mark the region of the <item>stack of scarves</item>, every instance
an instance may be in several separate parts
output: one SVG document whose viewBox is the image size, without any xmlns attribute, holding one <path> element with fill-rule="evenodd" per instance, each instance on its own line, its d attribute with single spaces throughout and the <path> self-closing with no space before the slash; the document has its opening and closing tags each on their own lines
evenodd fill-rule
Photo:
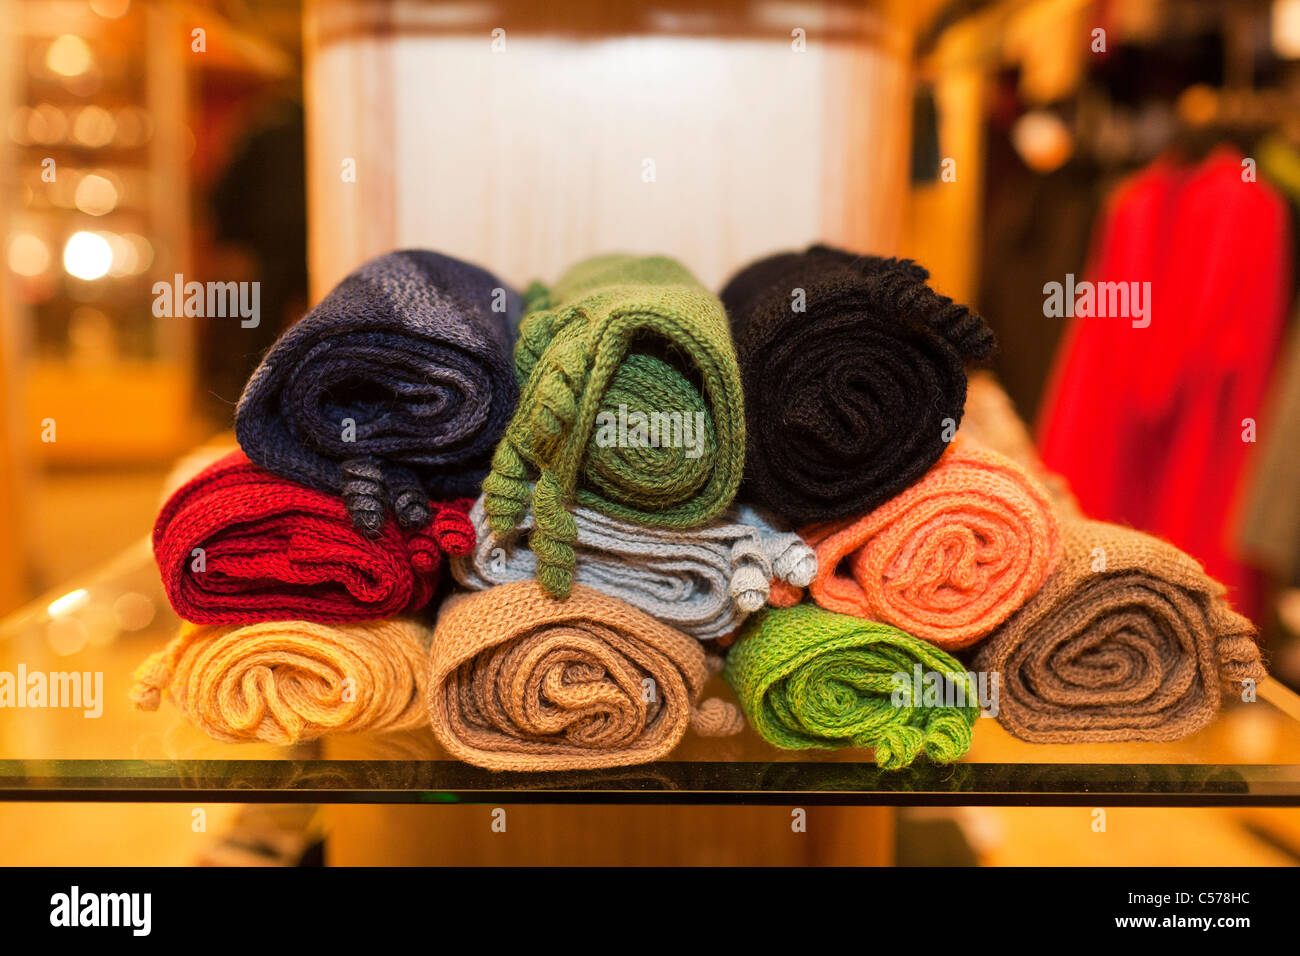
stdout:
<svg viewBox="0 0 1300 956">
<path fill-rule="evenodd" d="M 523 521 L 531 505 L 534 525 L 528 543 L 537 557 L 537 578 L 548 595 L 568 596 L 575 572 L 578 529 L 573 513 L 575 504 L 623 521 L 677 531 L 695 529 L 715 520 L 732 504 L 742 475 L 745 446 L 744 406 L 739 372 L 722 304 L 674 259 L 615 255 L 590 259 L 572 268 L 550 288 L 533 287 L 515 351 L 515 368 L 521 388 L 520 404 L 493 456 L 491 472 L 483 483 L 484 507 L 492 532 L 505 537 Z"/>
<path fill-rule="evenodd" d="M 809 526 L 799 532 L 816 551 L 818 571 L 808 589 L 815 604 L 800 604 L 801 589 L 781 587 L 771 601 L 789 610 L 767 612 L 744 626 L 729 658 L 727 674 L 756 730 L 768 741 L 783 748 L 873 746 L 881 768 L 908 766 L 920 753 L 937 762 L 955 761 L 969 749 L 973 719 L 980 707 L 970 675 L 948 652 L 974 645 L 1000 625 L 1036 593 L 1061 561 L 1061 531 L 1046 492 L 1026 471 L 1009 460 L 966 439 L 956 438 L 920 481 L 864 516 Z M 898 701 L 892 694 L 898 681 L 911 688 L 914 667 L 959 690 L 952 706 L 931 707 L 925 700 Z"/>
<path fill-rule="evenodd" d="M 795 587 L 810 584 L 817 569 L 816 556 L 797 534 L 776 531 L 754 509 L 742 508 L 701 528 L 685 531 L 653 528 L 614 518 L 580 505 L 572 511 L 577 528 L 575 581 L 620 598 L 655 618 L 699 640 L 712 640 L 736 631 L 747 615 L 767 603 L 773 579 Z M 532 518 L 526 517 L 512 534 L 500 539 L 491 533 L 481 498 L 469 513 L 479 543 L 472 554 L 452 559 L 452 572 L 462 585 L 477 590 L 535 577 L 537 556 L 526 547 L 523 534 L 532 529 Z"/>
<path fill-rule="evenodd" d="M 1015 462 L 956 432 L 966 394 L 965 361 L 988 355 L 993 339 L 979 316 L 933 292 L 916 264 L 819 248 L 755 262 L 727 284 L 722 304 L 673 259 L 608 256 L 581 262 L 551 288 L 533 287 L 509 363 L 521 302 L 488 272 L 432 253 L 398 252 L 363 265 L 277 343 L 247 387 L 236 427 L 243 447 L 178 489 L 159 514 L 153 546 L 170 602 L 187 623 L 173 643 L 140 666 L 132 699 L 151 710 L 165 697 L 217 740 L 293 743 L 333 732 L 407 729 L 425 721 L 452 756 L 495 771 L 588 770 L 664 758 L 687 732 L 726 737 L 742 729 L 741 710 L 704 692 L 717 649 L 730 645 L 724 675 L 755 731 L 778 748 L 870 747 L 882 769 L 961 759 L 980 708 L 975 675 L 998 674 L 998 718 L 1011 733 L 1034 742 L 1172 740 L 1205 726 L 1227 696 L 1265 677 L 1249 623 L 1229 609 L 1222 588 L 1176 548 L 1136 531 L 1084 520 L 1044 487 L 1037 463 Z M 432 629 L 425 625 L 445 557 L 464 592 L 445 600 Z M 915 696 L 922 676 L 940 679 L 941 700 Z M 647 442 L 645 422 L 676 429 Z"/>
<path fill-rule="evenodd" d="M 779 609 L 749 619 L 728 659 L 727 675 L 753 725 L 768 742 L 787 748 L 876 744 L 881 766 L 900 766 L 922 752 L 939 761 L 964 753 L 969 735 L 943 735 L 941 746 L 883 737 L 883 711 L 874 709 L 887 685 L 881 673 L 865 678 L 859 662 L 845 663 L 825 635 L 858 624 L 962 654 L 972 670 L 998 689 L 997 719 L 1011 733 L 1030 742 L 1175 741 L 1204 727 L 1231 694 L 1249 699 L 1265 674 L 1250 622 L 1230 609 L 1222 587 L 1186 554 L 1148 534 L 1080 517 L 1067 497 L 1053 496 L 1030 473 L 1037 463 L 1017 464 L 960 435 L 921 481 L 863 517 L 813 525 L 799 531 L 817 552 L 818 572 L 807 593 L 816 604 L 800 604 L 802 590 L 776 583 L 771 602 L 805 616 L 787 619 Z M 962 670 L 955 658 L 925 665 L 941 675 Z"/>
<path fill-rule="evenodd" d="M 154 527 L 154 551 L 169 601 L 186 623 L 174 643 L 142 665 L 134 697 L 138 706 L 154 710 L 165 692 L 188 718 L 218 740 L 292 743 L 328 732 L 403 729 L 420 723 L 429 633 L 409 616 L 427 607 L 437 591 L 444 556 L 472 553 L 476 537 L 467 515 L 501 434 L 514 411 L 518 390 L 510 358 L 523 301 L 506 284 L 479 267 L 431 252 L 401 250 L 362 264 L 276 342 L 249 381 L 237 410 L 236 435 L 242 447 L 185 484 L 165 504 Z"/>
</svg>

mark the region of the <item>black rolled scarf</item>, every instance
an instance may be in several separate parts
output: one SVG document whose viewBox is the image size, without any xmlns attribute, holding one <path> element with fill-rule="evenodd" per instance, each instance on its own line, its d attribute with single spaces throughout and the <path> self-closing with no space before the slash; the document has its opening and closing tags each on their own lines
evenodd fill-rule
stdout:
<svg viewBox="0 0 1300 956">
<path fill-rule="evenodd" d="M 482 268 L 429 251 L 396 251 L 365 262 L 277 340 L 248 382 L 236 412 L 236 437 L 250 460 L 272 472 L 342 497 L 356 527 L 377 534 L 389 510 L 404 527 L 423 527 L 430 519 L 428 500 L 476 496 L 496 444 L 512 415 L 519 395 L 511 356 L 523 302 L 516 292 Z"/>
<path fill-rule="evenodd" d="M 798 526 L 865 514 L 917 481 L 941 455 L 962 417 L 966 394 L 965 362 L 987 358 L 994 349 L 994 334 L 976 313 L 929 288 L 927 270 L 910 260 L 857 255 L 818 245 L 805 252 L 778 254 L 751 264 L 732 277 L 720 295 L 731 322 L 745 396 L 747 446 L 743 495 Z"/>
</svg>

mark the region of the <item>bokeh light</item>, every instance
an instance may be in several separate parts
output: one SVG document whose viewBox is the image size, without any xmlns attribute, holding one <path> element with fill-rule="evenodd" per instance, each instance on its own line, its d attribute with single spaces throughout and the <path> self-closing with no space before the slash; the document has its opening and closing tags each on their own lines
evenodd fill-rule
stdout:
<svg viewBox="0 0 1300 956">
<path fill-rule="evenodd" d="M 75 205 L 81 212 L 94 216 L 101 216 L 113 210 L 118 203 L 119 193 L 117 186 L 104 174 L 97 172 L 82 177 L 75 190 Z"/>
<path fill-rule="evenodd" d="M 107 274 L 112 264 L 112 248 L 105 238 L 95 233 L 86 231 L 78 231 L 71 236 L 65 245 L 63 253 L 63 264 L 66 271 L 74 277 L 89 281 L 101 278 Z"/>
<path fill-rule="evenodd" d="M 94 148 L 105 146 L 113 139 L 116 125 L 112 114 L 102 107 L 91 105 L 79 110 L 73 122 L 72 134 L 74 139 L 78 144 Z"/>
<path fill-rule="evenodd" d="M 88 44 L 80 37 L 74 34 L 63 34 L 55 39 L 47 50 L 46 65 L 53 72 L 66 77 L 74 77 L 82 75 L 90 69 L 94 62 L 93 54 Z"/>
<path fill-rule="evenodd" d="M 48 645 L 57 656 L 68 656 L 79 652 L 86 646 L 90 635 L 85 623 L 74 617 L 65 617 L 52 620 L 46 626 L 46 636 Z"/>
<path fill-rule="evenodd" d="M 48 246 L 41 238 L 30 233 L 18 233 L 10 240 L 7 259 L 9 267 L 14 273 L 27 277 L 42 275 L 49 267 L 51 258 Z"/>
<path fill-rule="evenodd" d="M 144 236 L 134 233 L 125 233 L 123 237 L 129 245 L 133 257 L 126 266 L 126 271 L 130 274 L 136 275 L 144 273 L 152 266 L 154 259 L 154 249 L 152 243 Z"/>
<path fill-rule="evenodd" d="M 116 111 L 113 115 L 114 127 L 114 144 L 122 148 L 135 148 L 147 142 L 152 134 L 152 122 L 149 116 L 144 110 L 137 107 L 125 107 Z"/>
<path fill-rule="evenodd" d="M 67 119 L 63 111 L 49 103 L 41 103 L 27 114 L 27 136 L 30 142 L 41 144 L 52 144 L 61 142 L 66 136 L 68 125 Z"/>
</svg>

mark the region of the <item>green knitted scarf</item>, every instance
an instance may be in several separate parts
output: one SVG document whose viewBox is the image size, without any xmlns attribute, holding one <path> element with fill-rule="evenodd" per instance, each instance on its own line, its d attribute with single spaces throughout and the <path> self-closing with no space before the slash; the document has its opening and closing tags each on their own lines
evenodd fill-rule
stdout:
<svg viewBox="0 0 1300 956">
<path fill-rule="evenodd" d="M 942 650 L 891 626 L 825 610 L 809 603 L 789 608 L 765 610 L 749 619 L 729 654 L 724 673 L 752 725 L 767 742 L 784 749 L 834 748 L 843 746 L 874 747 L 876 763 L 885 770 L 908 766 L 922 751 L 935 762 L 954 762 L 968 750 L 979 709 L 975 687 L 961 664 Z M 927 702 L 923 691 L 919 701 L 913 688 L 924 681 L 927 674 L 933 687 L 950 691 L 941 698 L 954 704 Z M 918 664 L 923 680 L 915 680 Z"/>
<path fill-rule="evenodd" d="M 661 528 L 689 530 L 712 521 L 733 502 L 742 474 L 745 442 L 741 383 L 727 320 L 720 302 L 679 263 L 669 258 L 610 255 L 587 260 L 572 268 L 549 290 L 534 284 L 515 350 L 515 365 L 522 392 L 518 408 L 494 454 L 491 471 L 483 485 L 485 510 L 493 533 L 507 535 L 525 516 L 529 503 L 529 481 L 537 474 L 531 501 L 536 522 L 529 543 L 538 559 L 537 579 L 550 595 L 568 595 L 575 565 L 576 524 L 570 510 L 575 502 L 613 517 Z M 649 432 L 636 427 L 644 420 L 658 423 Z"/>
</svg>

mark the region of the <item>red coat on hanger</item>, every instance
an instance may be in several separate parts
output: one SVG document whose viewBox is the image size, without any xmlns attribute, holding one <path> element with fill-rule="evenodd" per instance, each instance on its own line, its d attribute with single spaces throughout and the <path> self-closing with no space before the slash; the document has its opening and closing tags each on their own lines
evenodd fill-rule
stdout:
<svg viewBox="0 0 1300 956">
<path fill-rule="evenodd" d="M 1257 421 L 1284 327 L 1291 286 L 1289 221 L 1285 202 L 1266 183 L 1243 180 L 1243 156 L 1222 146 L 1198 166 L 1187 168 L 1162 159 L 1116 189 L 1096 233 L 1087 278 L 1093 282 L 1151 283 L 1145 318 L 1074 316 L 1057 357 L 1040 418 L 1039 441 L 1045 465 L 1065 476 L 1088 516 L 1128 524 L 1166 538 L 1202 562 L 1208 573 L 1229 587 L 1229 596 L 1239 611 L 1259 620 L 1259 576 L 1235 556 L 1230 526 L 1234 504 L 1252 448 L 1252 423 Z"/>
</svg>

